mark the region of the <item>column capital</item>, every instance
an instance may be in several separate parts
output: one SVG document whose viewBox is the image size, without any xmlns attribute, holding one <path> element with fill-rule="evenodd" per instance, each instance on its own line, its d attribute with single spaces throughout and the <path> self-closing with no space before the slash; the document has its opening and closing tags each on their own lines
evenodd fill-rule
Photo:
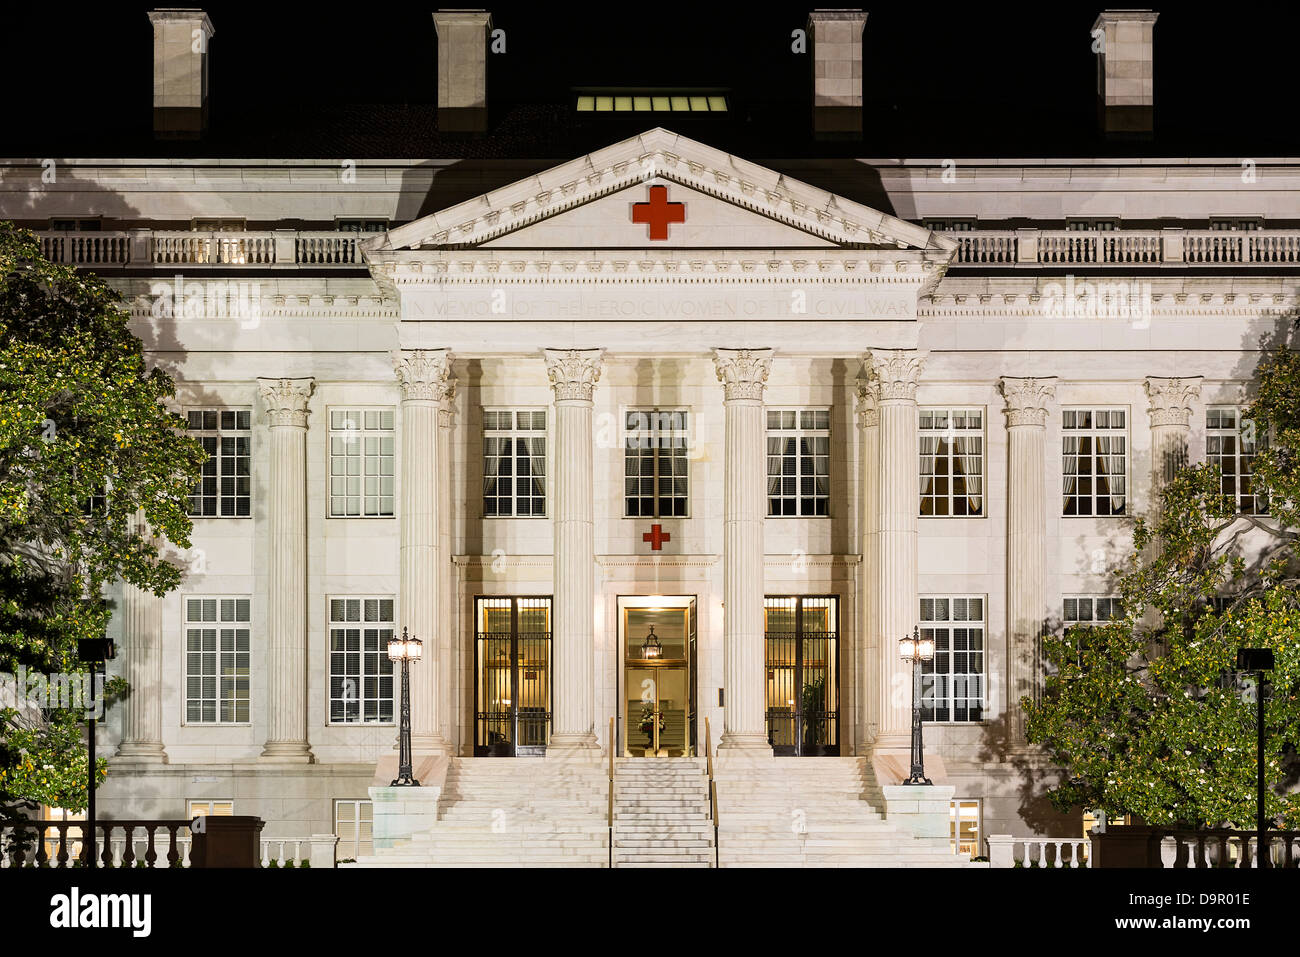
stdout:
<svg viewBox="0 0 1300 957">
<path fill-rule="evenodd" d="M 861 374 L 856 381 L 856 388 L 858 400 L 858 406 L 857 410 L 859 427 L 864 429 L 879 426 L 878 386 L 875 379 L 868 374 Z"/>
<path fill-rule="evenodd" d="M 766 381 L 769 376 L 773 350 L 769 348 L 753 349 L 735 349 L 715 348 L 714 353 L 715 364 L 718 380 L 724 383 L 725 399 L 762 399 Z"/>
<path fill-rule="evenodd" d="M 403 400 L 441 401 L 451 374 L 451 353 L 446 349 L 428 350 L 395 350 L 391 353 Z"/>
<path fill-rule="evenodd" d="M 921 373 L 928 354 L 917 350 L 869 350 L 863 358 L 874 382 L 878 401 L 904 400 L 914 402 Z"/>
<path fill-rule="evenodd" d="M 999 383 L 1006 405 L 1007 423 L 1009 427 L 1024 426 L 1045 427 L 1048 415 L 1048 405 L 1055 397 L 1056 377 L 1034 377 L 1020 378 L 1002 376 Z"/>
<path fill-rule="evenodd" d="M 1188 428 L 1192 412 L 1191 403 L 1199 398 L 1203 376 L 1176 378 L 1147 377 L 1143 385 L 1150 401 L 1149 412 L 1152 426 L 1173 425 Z"/>
<path fill-rule="evenodd" d="M 592 401 L 596 384 L 600 376 L 604 349 L 575 350 L 542 349 L 548 375 L 557 401 L 570 400 Z"/>
<path fill-rule="evenodd" d="M 258 378 L 259 394 L 266 407 L 271 427 L 288 426 L 307 428 L 307 404 L 314 388 L 314 377 L 292 379 L 288 378 L 271 379 L 267 378 Z"/>
</svg>

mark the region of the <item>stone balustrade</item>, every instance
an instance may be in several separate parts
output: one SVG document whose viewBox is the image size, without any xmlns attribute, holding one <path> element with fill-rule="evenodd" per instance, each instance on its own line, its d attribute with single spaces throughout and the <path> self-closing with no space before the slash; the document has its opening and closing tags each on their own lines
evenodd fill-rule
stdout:
<svg viewBox="0 0 1300 957">
<path fill-rule="evenodd" d="M 357 243 L 376 234 L 351 231 L 314 231 L 280 230 L 208 232 L 204 231 L 138 229 L 100 232 L 37 231 L 42 254 L 53 262 L 70 265 L 102 268 L 153 269 L 160 267 L 255 267 L 273 269 L 342 268 L 364 269 L 364 261 Z"/>
<path fill-rule="evenodd" d="M 987 836 L 988 857 L 991 868 L 1035 867 L 1044 868 L 1087 868 L 1091 866 L 1090 842 L 1083 838 L 1019 838 L 1004 834 Z"/>
<path fill-rule="evenodd" d="M 1259 266 L 1300 264 L 1300 229 L 1258 230 L 1194 230 L 1178 228 L 1147 230 L 1049 230 L 1027 228 L 1012 230 L 976 230 L 940 231 L 959 246 L 952 262 L 957 266 L 1107 267 L 1164 266 Z"/>
</svg>

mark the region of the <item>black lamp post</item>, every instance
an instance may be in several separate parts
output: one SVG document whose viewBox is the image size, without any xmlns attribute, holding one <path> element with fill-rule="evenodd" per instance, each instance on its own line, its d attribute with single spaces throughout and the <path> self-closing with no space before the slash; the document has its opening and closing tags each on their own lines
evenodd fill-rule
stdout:
<svg viewBox="0 0 1300 957">
<path fill-rule="evenodd" d="M 1267 868 L 1269 860 L 1266 851 L 1266 843 L 1264 745 L 1265 741 L 1264 720 L 1264 671 L 1274 669 L 1274 655 L 1271 649 L 1243 648 L 1238 650 L 1237 667 L 1240 671 L 1255 671 L 1255 686 L 1257 709 L 1257 807 L 1256 820 L 1257 842 L 1257 868 Z"/>
<path fill-rule="evenodd" d="M 934 638 L 921 638 L 918 627 L 914 626 L 913 635 L 899 640 L 899 649 L 902 660 L 911 662 L 913 674 L 910 776 L 903 783 L 909 785 L 932 785 L 932 781 L 925 777 L 921 701 L 921 662 L 934 660 Z"/>
<path fill-rule="evenodd" d="M 85 834 L 83 839 L 88 868 L 96 868 L 96 810 L 95 806 L 96 784 L 96 720 L 93 707 L 89 707 L 87 716 L 88 736 L 88 754 L 87 805 Z M 107 638 L 81 639 L 78 643 L 78 658 L 90 666 L 90 695 L 97 697 L 99 676 L 103 673 L 105 663 L 115 657 L 115 647 L 113 641 Z"/>
<path fill-rule="evenodd" d="M 401 691 L 399 749 L 399 777 L 391 782 L 391 786 L 420 786 L 420 782 L 413 778 L 411 743 L 409 683 L 409 663 L 420 659 L 422 652 L 422 643 L 420 639 L 410 637 L 404 626 L 401 637 L 390 639 L 388 646 L 388 658 L 393 661 L 401 661 Z"/>
</svg>

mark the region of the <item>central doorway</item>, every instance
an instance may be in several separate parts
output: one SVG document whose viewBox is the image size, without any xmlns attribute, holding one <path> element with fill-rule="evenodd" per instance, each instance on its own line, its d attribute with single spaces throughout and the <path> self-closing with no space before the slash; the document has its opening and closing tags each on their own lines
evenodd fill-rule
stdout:
<svg viewBox="0 0 1300 957">
<path fill-rule="evenodd" d="M 623 756 L 632 757 L 693 757 L 696 752 L 697 722 L 695 691 L 697 680 L 697 618 L 695 596 L 658 596 L 646 598 L 619 598 L 620 661 L 619 722 Z"/>
</svg>

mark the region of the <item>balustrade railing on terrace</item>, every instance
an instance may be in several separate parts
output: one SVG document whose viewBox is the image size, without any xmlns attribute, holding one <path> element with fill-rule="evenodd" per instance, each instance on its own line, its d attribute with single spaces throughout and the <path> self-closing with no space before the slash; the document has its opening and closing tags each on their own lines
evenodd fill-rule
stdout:
<svg viewBox="0 0 1300 957">
<path fill-rule="evenodd" d="M 953 265 L 1082 267 L 1187 266 L 1253 266 L 1300 265 L 1300 229 L 1223 231 L 1173 228 L 1150 230 L 1046 230 L 1031 228 L 1011 230 L 972 230 L 940 232 L 958 244 Z"/>
<path fill-rule="evenodd" d="M 1015 837 L 1011 835 L 991 835 L 986 838 L 991 868 L 1035 867 L 1040 868 L 1093 867 L 1095 840 L 1099 866 L 1147 867 L 1170 869 L 1199 868 L 1258 868 L 1256 833 L 1252 831 L 1218 829 L 1184 830 L 1124 826 L 1111 828 L 1106 832 L 1094 832 L 1090 839 L 1077 838 Z M 1267 856 L 1273 868 L 1300 868 L 1300 831 L 1269 831 Z"/>
<path fill-rule="evenodd" d="M 991 835 L 986 838 L 991 868 L 1033 867 L 1046 868 L 1090 868 L 1090 842 L 1083 838 L 1017 838 L 1010 835 Z"/>
<path fill-rule="evenodd" d="M 364 259 L 358 248 L 359 241 L 378 234 L 349 231 L 313 231 L 281 230 L 220 232 L 139 229 L 135 230 L 94 232 L 46 231 L 37 232 L 43 256 L 54 262 L 76 266 L 154 270 L 160 267 L 263 267 L 271 269 L 340 268 L 364 268 Z"/>
<path fill-rule="evenodd" d="M 162 868 L 191 866 L 192 837 L 189 820 L 115 820 L 96 822 L 98 866 L 116 868 L 129 867 Z M 0 869 L 23 867 L 71 868 L 86 853 L 82 842 L 84 822 L 66 821 L 26 821 L 0 820 Z M 333 866 L 335 835 L 315 835 L 308 838 L 260 838 L 260 863 L 262 867 L 300 867 L 312 862 L 314 846 L 317 866 Z"/>
</svg>

